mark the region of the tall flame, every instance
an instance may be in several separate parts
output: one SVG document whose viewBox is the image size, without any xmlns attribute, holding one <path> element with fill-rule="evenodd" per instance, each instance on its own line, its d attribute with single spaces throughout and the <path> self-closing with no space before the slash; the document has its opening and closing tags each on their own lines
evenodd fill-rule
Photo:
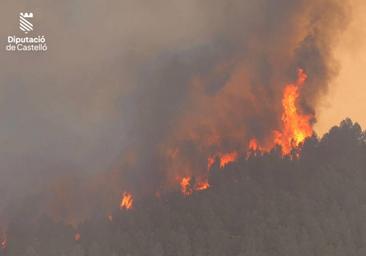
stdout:
<svg viewBox="0 0 366 256">
<path fill-rule="evenodd" d="M 127 210 L 132 209 L 134 198 L 133 200 L 132 194 L 128 193 L 129 192 L 124 192 L 123 195 L 120 205 L 120 209 L 125 209 Z"/>
<path fill-rule="evenodd" d="M 307 138 L 312 136 L 313 132 L 311 123 L 312 115 L 308 115 L 300 113 L 298 109 L 298 101 L 300 94 L 300 90 L 303 86 L 307 78 L 307 74 L 305 73 L 303 69 L 298 69 L 298 78 L 295 83 L 286 85 L 283 93 L 282 104 L 283 112 L 281 117 L 282 125 L 282 130 L 274 130 L 271 146 L 266 148 L 261 146 L 255 138 L 251 139 L 249 143 L 249 149 L 253 150 L 266 151 L 270 150 L 274 145 L 280 145 L 282 150 L 282 155 L 288 155 L 292 149 L 296 149 Z"/>
<path fill-rule="evenodd" d="M 309 115 L 304 115 L 300 114 L 298 110 L 296 105 L 300 94 L 299 90 L 304 84 L 307 78 L 307 76 L 303 70 L 299 68 L 298 75 L 298 79 L 296 83 L 287 85 L 284 91 L 284 94 L 282 102 L 283 109 L 284 111 L 282 116 L 283 128 L 282 133 L 276 133 L 275 142 L 282 146 L 282 150 L 283 154 L 288 154 L 294 148 L 299 146 L 308 137 L 312 136 L 313 132 L 310 122 L 313 116 Z"/>
</svg>

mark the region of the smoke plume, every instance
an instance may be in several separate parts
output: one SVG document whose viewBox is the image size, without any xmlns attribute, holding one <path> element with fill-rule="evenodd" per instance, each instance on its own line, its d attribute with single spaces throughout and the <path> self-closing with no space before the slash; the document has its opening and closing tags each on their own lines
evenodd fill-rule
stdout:
<svg viewBox="0 0 366 256">
<path fill-rule="evenodd" d="M 349 18 L 349 8 L 345 1 L 335 0 L 233 0 L 145 1 L 115 0 L 104 3 L 89 0 L 53 2 L 42 0 L 16 1 L 5 0 L 0 11 L 0 38 L 6 39 L 8 35 L 21 34 L 17 30 L 17 14 L 25 10 L 35 12 L 35 32 L 47 36 L 49 50 L 43 54 L 9 54 L 2 49 L 0 59 L 0 115 L 2 122 L 0 133 L 1 216 L 4 221 L 17 209 L 30 209 L 35 215 L 47 213 L 55 218 L 73 222 L 86 217 L 96 208 L 105 211 L 118 206 L 122 191 L 129 191 L 138 197 L 171 189 L 177 186 L 177 178 L 188 176 L 207 177 L 207 159 L 212 156 L 233 152 L 246 153 L 250 139 L 254 137 L 265 144 L 272 131 L 281 128 L 281 99 L 284 86 L 296 80 L 297 69 L 303 68 L 308 76 L 300 102 L 302 113 L 314 115 L 319 98 L 327 92 L 329 83 L 339 70 L 332 51 Z"/>
</svg>

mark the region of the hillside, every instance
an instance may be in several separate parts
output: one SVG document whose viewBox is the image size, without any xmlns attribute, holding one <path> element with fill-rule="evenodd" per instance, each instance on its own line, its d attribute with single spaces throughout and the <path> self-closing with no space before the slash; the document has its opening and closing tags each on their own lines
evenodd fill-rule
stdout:
<svg viewBox="0 0 366 256">
<path fill-rule="evenodd" d="M 117 256 L 121 255 L 138 256 L 142 255 L 161 256 L 225 256 L 319 256 L 366 255 L 366 135 L 358 124 L 347 119 L 338 126 L 334 127 L 319 140 L 315 135 L 303 145 L 300 157 L 282 157 L 278 148 L 267 154 L 252 152 L 250 157 L 240 159 L 222 168 L 216 162 L 211 170 L 209 180 L 210 188 L 204 191 L 194 193 L 190 196 L 184 196 L 178 192 L 171 193 L 138 201 L 130 211 L 116 210 L 110 219 L 98 215 L 74 228 L 65 224 L 53 222 L 49 217 L 43 217 L 36 220 L 29 218 L 28 212 L 18 212 L 8 227 L 6 248 L 0 252 L 0 255 L 49 256 L 57 255 L 78 256 Z"/>
</svg>

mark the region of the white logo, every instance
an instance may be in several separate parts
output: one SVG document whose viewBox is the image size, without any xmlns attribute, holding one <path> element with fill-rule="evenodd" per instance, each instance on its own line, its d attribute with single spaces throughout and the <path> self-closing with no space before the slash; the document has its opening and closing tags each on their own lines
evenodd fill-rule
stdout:
<svg viewBox="0 0 366 256">
<path fill-rule="evenodd" d="M 41 35 L 21 36 L 13 35 L 9 35 L 7 39 L 7 43 L 5 46 L 5 50 L 9 52 L 46 52 L 48 48 L 45 35 L 39 34 Z M 29 32 L 33 31 L 33 24 L 29 21 L 34 18 L 34 14 L 31 12 L 27 13 L 19 13 L 19 29 L 26 34 Z"/>
<path fill-rule="evenodd" d="M 19 28 L 26 34 L 31 31 L 33 31 L 33 24 L 28 20 L 32 18 L 33 18 L 33 13 L 20 13 L 19 18 Z"/>
</svg>

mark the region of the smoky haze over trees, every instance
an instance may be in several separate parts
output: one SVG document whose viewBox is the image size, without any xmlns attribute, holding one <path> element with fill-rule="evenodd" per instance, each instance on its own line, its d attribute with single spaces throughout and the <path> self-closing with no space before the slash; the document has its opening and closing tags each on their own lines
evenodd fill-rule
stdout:
<svg viewBox="0 0 366 256">
<path fill-rule="evenodd" d="M 45 0 L 3 0 L 0 12 L 0 39 L 18 32 L 18 10 L 34 11 L 34 32 L 46 35 L 49 48 L 46 54 L 38 55 L 8 54 L 0 50 L 0 118 L 4 121 L 0 131 L 0 194 L 0 226 L 6 226 L 9 218 L 8 205 L 21 201 L 31 193 L 43 199 L 37 206 L 41 213 L 45 212 L 54 218 L 75 223 L 91 216 L 96 208 L 109 210 L 115 205 L 123 189 L 139 196 L 151 195 L 161 188 L 168 190 L 175 186 L 177 176 L 195 176 L 207 174 L 207 160 L 209 156 L 234 150 L 241 151 L 246 150 L 249 139 L 255 137 L 263 144 L 272 130 L 280 128 L 282 91 L 286 83 L 295 81 L 297 68 L 303 68 L 309 77 L 303 91 L 300 106 L 304 114 L 314 114 L 320 97 L 328 90 L 329 84 L 339 68 L 332 53 L 337 40 L 350 19 L 348 0 L 155 0 L 153 4 L 146 1 L 112 0 L 107 3 L 95 0 L 64 1 L 52 2 Z M 171 159 L 171 152 L 179 151 L 175 159 Z"/>
<path fill-rule="evenodd" d="M 135 256 L 145 255 L 160 256 L 167 255 L 191 256 L 222 255 L 235 256 L 290 256 L 305 255 L 323 256 L 366 255 L 366 134 L 358 124 L 346 119 L 338 126 L 334 127 L 320 139 L 315 136 L 307 140 L 303 146 L 300 158 L 296 160 L 281 156 L 278 148 L 265 155 L 253 152 L 248 159 L 242 158 L 220 169 L 217 162 L 211 169 L 209 180 L 211 187 L 207 190 L 185 197 L 179 193 L 171 192 L 158 198 L 150 197 L 136 202 L 133 209 L 128 211 L 115 209 L 112 220 L 98 214 L 74 228 L 43 216 L 38 218 L 32 215 L 33 204 L 38 200 L 29 199 L 21 209 L 15 210 L 7 232 L 8 246 L 0 255 L 48 256 L 52 255 L 79 256 L 115 256 L 124 255 Z M 74 237 L 77 233 L 81 236 L 77 242 Z"/>
<path fill-rule="evenodd" d="M 255 138 L 263 146 L 274 131 L 281 129 L 283 88 L 296 80 L 297 69 L 303 69 L 308 76 L 297 105 L 299 113 L 311 116 L 310 127 L 315 123 L 317 106 L 339 68 L 332 52 L 350 19 L 348 0 L 159 0 L 153 1 L 111 0 L 106 3 L 95 0 L 62 1 L 32 0 L 3 0 L 0 16 L 0 39 L 16 33 L 19 10 L 35 6 L 33 22 L 37 32 L 46 34 L 49 50 L 43 55 L 0 54 L 0 116 L 3 121 L 0 130 L 0 241 L 0 255 L 111 255 L 115 256 L 162 255 L 335 255 L 339 254 L 360 255 L 364 252 L 363 202 L 364 136 L 359 127 L 347 121 L 319 140 L 315 137 L 307 141 L 298 160 L 282 157 L 278 148 L 263 156 L 256 152 L 248 159 L 241 158 L 222 169 L 216 161 L 208 173 L 207 162 L 210 157 L 235 151 L 242 156 L 246 154 L 249 140 Z M 192 177 L 191 182 L 207 174 L 211 188 L 184 198 L 178 190 L 177 178 Z M 132 210 L 119 209 L 120 196 L 125 190 L 135 196 Z"/>
</svg>

